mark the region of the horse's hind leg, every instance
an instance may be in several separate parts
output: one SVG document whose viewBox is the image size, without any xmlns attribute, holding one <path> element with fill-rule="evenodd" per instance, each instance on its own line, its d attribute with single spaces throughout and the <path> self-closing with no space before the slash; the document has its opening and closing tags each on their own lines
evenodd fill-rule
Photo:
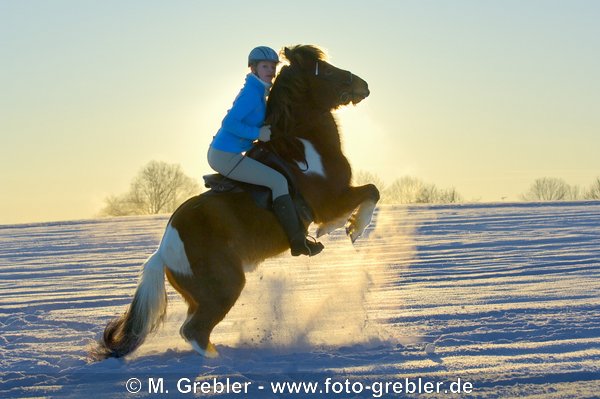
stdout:
<svg viewBox="0 0 600 399">
<path fill-rule="evenodd" d="M 174 273 L 170 269 L 166 268 L 165 273 L 169 282 L 176 291 L 178 291 L 188 305 L 187 316 L 186 320 L 184 324 L 188 321 L 195 312 L 198 306 L 196 300 L 184 289 L 179 281 L 182 279 L 187 279 L 191 278 L 187 276 L 181 277 L 176 277 Z M 183 335 L 181 329 L 179 334 Z M 189 287 L 190 282 L 186 283 Z"/>
<path fill-rule="evenodd" d="M 233 255 L 222 253 L 203 258 L 198 265 L 192 265 L 192 269 L 196 270 L 193 276 L 176 276 L 178 290 L 184 290 L 189 298 L 185 298 L 189 305 L 188 316 L 180 331 L 183 337 L 201 354 L 208 357 L 213 357 L 217 355 L 215 348 L 210 342 L 210 335 L 215 326 L 222 320 L 236 302 L 245 284 L 245 278 L 241 262 Z"/>
</svg>

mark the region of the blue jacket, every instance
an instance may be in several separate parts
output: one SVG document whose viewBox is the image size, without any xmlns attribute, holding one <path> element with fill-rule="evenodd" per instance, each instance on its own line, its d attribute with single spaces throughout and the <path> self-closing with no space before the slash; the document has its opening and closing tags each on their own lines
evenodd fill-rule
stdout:
<svg viewBox="0 0 600 399">
<path fill-rule="evenodd" d="M 240 153 L 249 150 L 254 142 L 259 136 L 259 131 L 264 122 L 266 111 L 266 85 L 256 75 L 249 73 L 246 78 L 245 83 L 222 122 L 222 126 L 214 137 L 210 146 L 218 150 L 235 153 Z"/>
</svg>

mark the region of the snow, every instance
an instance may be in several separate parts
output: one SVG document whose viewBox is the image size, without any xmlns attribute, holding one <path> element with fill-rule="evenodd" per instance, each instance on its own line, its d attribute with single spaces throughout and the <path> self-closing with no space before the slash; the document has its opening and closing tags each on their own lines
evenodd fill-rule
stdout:
<svg viewBox="0 0 600 399">
<path fill-rule="evenodd" d="M 315 258 L 295 258 L 285 255 L 269 260 L 247 275 L 248 283 L 235 307 L 212 335 L 221 356 L 216 359 L 202 359 L 177 333 L 187 310 L 180 296 L 167 284 L 169 302 L 166 323 L 138 351 L 126 358 L 89 363 L 86 349 L 100 336 L 107 321 L 124 311 L 131 300 L 143 261 L 156 249 L 168 220 L 167 216 L 137 217 L 22 225 L 0 226 L 0 398 L 162 397 L 340 397 L 398 397 L 403 395 L 381 391 L 387 382 L 443 382 L 446 389 L 459 378 L 473 385 L 472 394 L 407 394 L 403 397 L 550 398 L 595 398 L 600 390 L 600 202 L 531 204 L 485 204 L 442 206 L 378 206 L 373 224 L 353 246 L 341 230 L 321 239 L 327 249 Z M 319 382 L 317 394 L 274 394 L 270 384 L 280 382 Z M 163 382 L 164 394 L 148 393 L 148 378 Z M 196 381 L 210 391 L 186 392 L 186 384 Z M 128 394 L 125 385 L 135 389 L 134 377 L 140 380 L 141 393 Z M 335 394 L 333 389 L 351 389 Z"/>
</svg>

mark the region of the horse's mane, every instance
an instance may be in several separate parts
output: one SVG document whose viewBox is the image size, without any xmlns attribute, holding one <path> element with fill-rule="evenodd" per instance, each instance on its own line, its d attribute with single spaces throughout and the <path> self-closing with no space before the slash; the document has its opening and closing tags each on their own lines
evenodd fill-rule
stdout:
<svg viewBox="0 0 600 399">
<path fill-rule="evenodd" d="M 292 63 L 296 62 L 301 64 L 305 60 L 311 61 L 322 60 L 326 60 L 326 55 L 324 51 L 320 48 L 316 46 L 312 45 L 298 45 L 295 46 L 284 48 L 284 56 Z"/>
<path fill-rule="evenodd" d="M 298 121 L 294 120 L 293 107 L 298 105 L 300 99 L 308 101 L 308 98 L 304 98 L 307 90 L 306 82 L 302 75 L 302 71 L 313 67 L 317 60 L 325 60 L 326 56 L 323 50 L 313 45 L 299 45 L 291 47 L 285 47 L 282 56 L 289 61 L 289 65 L 283 66 L 277 77 L 271 90 L 267 106 L 267 110 L 266 123 L 271 125 L 275 136 L 285 135 Z"/>
</svg>

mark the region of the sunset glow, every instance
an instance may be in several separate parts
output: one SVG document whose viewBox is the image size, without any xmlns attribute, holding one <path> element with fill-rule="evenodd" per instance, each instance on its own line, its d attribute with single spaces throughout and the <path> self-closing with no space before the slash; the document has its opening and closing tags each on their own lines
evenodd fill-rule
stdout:
<svg viewBox="0 0 600 399">
<path fill-rule="evenodd" d="M 67 0 L 35 3 L 13 1 L 0 3 L 0 29 L 2 60 L 0 64 L 0 133 L 0 224 L 96 217 L 106 196 L 125 191 L 136 172 L 151 159 L 181 164 L 187 174 L 197 179 L 210 172 L 205 151 L 247 74 L 245 60 L 249 49 L 261 44 L 278 49 L 292 44 L 314 44 L 324 47 L 333 65 L 352 71 L 367 81 L 372 94 L 362 103 L 337 112 L 346 152 L 354 168 L 375 173 L 387 183 L 408 174 L 438 185 L 455 187 L 467 201 L 516 200 L 537 177 L 552 176 L 586 188 L 600 173 L 600 113 L 596 112 L 600 99 L 600 3 L 581 0 L 566 2 L 531 1 L 426 3 L 417 1 L 329 2 L 285 3 L 264 0 L 258 8 L 254 3 L 229 4 L 197 2 L 149 3 L 141 1 L 88 3 Z"/>
</svg>

